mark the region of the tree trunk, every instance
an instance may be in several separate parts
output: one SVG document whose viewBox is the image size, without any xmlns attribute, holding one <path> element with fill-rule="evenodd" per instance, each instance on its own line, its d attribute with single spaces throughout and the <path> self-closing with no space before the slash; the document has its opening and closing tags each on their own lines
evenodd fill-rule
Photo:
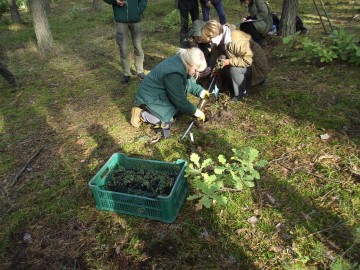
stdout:
<svg viewBox="0 0 360 270">
<path fill-rule="evenodd" d="M 296 19 L 298 4 L 298 0 L 284 0 L 282 8 L 282 12 L 280 21 L 280 25 L 279 29 L 280 31 L 280 35 L 283 37 L 287 36 L 292 35 L 296 32 Z"/>
<path fill-rule="evenodd" d="M 18 6 L 17 5 L 16 0 L 8 0 L 8 4 L 10 8 L 11 17 L 13 22 L 13 23 L 17 23 L 20 24 L 21 22 L 20 15 L 18 10 Z"/>
<path fill-rule="evenodd" d="M 30 9 L 32 14 L 33 25 L 35 32 L 38 46 L 40 53 L 44 55 L 50 52 L 54 49 L 54 44 L 51 32 L 48 21 L 46 10 L 46 6 L 43 0 L 29 0 Z"/>
<path fill-rule="evenodd" d="M 93 0 L 93 7 L 95 11 L 99 11 L 101 6 L 100 7 L 100 3 L 99 0 Z"/>
</svg>

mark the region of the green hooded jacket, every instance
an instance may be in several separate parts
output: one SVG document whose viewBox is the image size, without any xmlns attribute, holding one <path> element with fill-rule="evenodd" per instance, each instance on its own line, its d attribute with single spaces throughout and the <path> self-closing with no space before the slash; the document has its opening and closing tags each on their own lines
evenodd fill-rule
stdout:
<svg viewBox="0 0 360 270">
<path fill-rule="evenodd" d="M 141 21 L 142 19 L 142 15 L 147 5 L 147 0 L 128 0 L 124 1 L 127 2 L 122 6 L 117 5 L 117 1 L 115 0 L 105 0 L 103 1 L 111 5 L 112 5 L 113 9 L 114 19 L 116 22 L 125 23 L 136 23 Z"/>
<path fill-rule="evenodd" d="M 179 54 L 178 54 L 163 61 L 153 68 L 149 74 L 144 79 L 138 89 L 135 102 L 137 106 L 145 105 L 150 112 L 159 118 L 162 122 L 169 122 L 172 117 L 179 111 L 193 115 L 196 110 L 196 106 L 187 100 L 187 94 L 191 93 L 196 96 L 199 96 L 203 88 L 193 80 L 189 78 L 184 65 Z"/>
<path fill-rule="evenodd" d="M 265 36 L 270 30 L 273 24 L 271 12 L 269 7 L 265 2 L 264 0 L 253 0 L 252 4 L 248 6 L 248 11 L 250 15 L 253 20 L 258 20 L 253 23 L 256 30 L 260 33 Z"/>
</svg>

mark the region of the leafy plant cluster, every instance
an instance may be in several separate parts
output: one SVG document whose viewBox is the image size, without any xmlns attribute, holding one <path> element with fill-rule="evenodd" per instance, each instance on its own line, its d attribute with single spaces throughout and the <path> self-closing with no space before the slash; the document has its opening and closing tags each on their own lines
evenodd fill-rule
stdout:
<svg viewBox="0 0 360 270">
<path fill-rule="evenodd" d="M 177 171 L 170 172 L 166 172 L 150 171 L 142 168 L 136 169 L 126 169 L 123 167 L 118 167 L 112 174 L 108 182 L 106 183 L 105 188 L 107 190 L 124 193 L 142 195 L 146 196 L 155 197 L 158 195 L 162 195 L 164 196 L 169 195 L 177 177 L 178 173 Z"/>
<path fill-rule="evenodd" d="M 293 48 L 301 49 L 297 57 L 292 58 L 294 61 L 305 58 L 305 60 L 309 61 L 314 59 L 318 59 L 322 62 L 328 63 L 332 62 L 337 59 L 358 65 L 360 65 L 360 50 L 359 41 L 356 40 L 354 36 L 345 32 L 344 28 L 340 28 L 339 30 L 335 30 L 330 36 L 323 39 L 319 41 L 313 41 L 308 37 L 300 38 L 298 33 L 292 36 L 284 37 L 283 39 L 283 43 L 288 45 Z"/>
<path fill-rule="evenodd" d="M 163 25 L 164 23 L 165 28 L 171 29 L 175 29 L 179 27 L 181 22 L 180 21 L 180 14 L 178 10 L 179 9 L 175 9 L 168 13 L 163 20 Z"/>
<path fill-rule="evenodd" d="M 196 194 L 190 195 L 187 200 L 199 200 L 197 205 L 200 209 L 204 206 L 209 209 L 212 204 L 216 204 L 223 205 L 227 204 L 227 198 L 224 192 L 229 191 L 239 191 L 246 187 L 250 188 L 254 186 L 255 179 L 260 179 L 260 175 L 257 169 L 263 167 L 268 164 L 266 160 L 261 160 L 257 161 L 259 153 L 255 148 L 248 147 L 243 150 L 232 149 L 233 155 L 230 159 L 226 159 L 224 155 L 219 155 L 216 162 L 210 158 L 200 161 L 200 157 L 194 152 L 190 157 L 190 161 L 186 171 L 186 175 L 192 187 L 196 190 Z"/>
</svg>

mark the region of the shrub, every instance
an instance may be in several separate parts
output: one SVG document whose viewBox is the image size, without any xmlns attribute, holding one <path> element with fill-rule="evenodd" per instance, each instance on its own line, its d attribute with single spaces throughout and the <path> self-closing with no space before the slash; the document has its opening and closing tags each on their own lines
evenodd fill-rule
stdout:
<svg viewBox="0 0 360 270">
<path fill-rule="evenodd" d="M 283 43 L 294 49 L 300 49 L 299 53 L 292 60 L 297 60 L 305 58 L 306 61 L 310 61 L 318 59 L 321 62 L 330 63 L 337 59 L 358 65 L 360 65 L 360 47 L 358 41 L 356 41 L 354 35 L 346 33 L 344 29 L 340 27 L 340 29 L 333 32 L 331 36 L 327 37 L 322 40 L 318 41 L 313 41 L 308 37 L 300 38 L 298 34 L 297 34 L 283 38 Z"/>
<path fill-rule="evenodd" d="M 259 153 L 256 149 L 248 147 L 241 151 L 237 149 L 232 149 L 233 155 L 230 159 L 226 159 L 224 155 L 219 155 L 217 161 L 214 161 L 210 158 L 206 159 L 202 162 L 200 162 L 200 157 L 194 153 L 190 156 L 189 166 L 187 168 L 186 175 L 192 187 L 196 190 L 196 194 L 188 196 L 188 200 L 199 200 L 197 205 L 200 209 L 204 206 L 209 209 L 213 203 L 217 203 L 224 206 L 227 202 L 227 197 L 221 193 L 228 191 L 237 191 L 241 190 L 245 187 L 254 187 L 254 179 L 260 179 L 260 173 L 254 168 L 266 166 L 267 162 L 266 160 L 261 160 L 256 162 Z"/>
<path fill-rule="evenodd" d="M 166 16 L 163 21 L 165 27 L 169 29 L 175 29 L 180 26 L 180 14 L 178 10 L 179 9 L 174 9 L 168 14 Z"/>
</svg>

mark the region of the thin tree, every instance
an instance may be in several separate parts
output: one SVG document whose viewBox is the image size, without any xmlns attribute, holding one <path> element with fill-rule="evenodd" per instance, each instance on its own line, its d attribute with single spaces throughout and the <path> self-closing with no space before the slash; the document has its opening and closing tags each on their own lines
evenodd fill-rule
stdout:
<svg viewBox="0 0 360 270">
<path fill-rule="evenodd" d="M 280 31 L 280 35 L 284 37 L 286 36 L 293 35 L 296 31 L 296 18 L 298 6 L 298 0 L 284 0 L 282 8 L 279 31 Z"/>
<path fill-rule="evenodd" d="M 93 7 L 95 11 L 99 11 L 101 7 L 99 0 L 93 0 Z"/>
<path fill-rule="evenodd" d="M 17 5 L 16 0 L 8 0 L 8 4 L 10 9 L 10 12 L 13 23 L 16 23 L 20 24 L 21 22 L 20 15 L 18 10 L 18 6 Z"/>
<path fill-rule="evenodd" d="M 54 49 L 54 43 L 48 21 L 46 10 L 46 6 L 44 2 L 46 0 L 29 0 L 29 4 L 32 16 L 33 24 L 37 40 L 38 47 L 41 54 L 44 55 L 50 52 Z"/>
</svg>

